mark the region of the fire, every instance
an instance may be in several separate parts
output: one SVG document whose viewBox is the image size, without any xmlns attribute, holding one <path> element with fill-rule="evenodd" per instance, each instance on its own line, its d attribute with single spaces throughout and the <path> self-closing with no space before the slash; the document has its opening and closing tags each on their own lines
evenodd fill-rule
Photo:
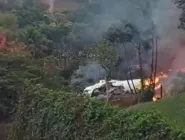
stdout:
<svg viewBox="0 0 185 140">
<path fill-rule="evenodd" d="M 148 79 L 144 80 L 144 86 L 147 87 L 155 83 L 155 85 L 159 83 L 160 82 L 160 78 L 158 77 L 156 77 L 155 80 Z"/>
<path fill-rule="evenodd" d="M 144 85 L 146 88 L 154 84 L 155 86 L 154 90 L 155 88 L 155 93 L 153 99 L 153 101 L 157 101 L 158 99 L 159 97 L 160 99 L 161 94 L 159 93 L 163 91 L 159 89 L 163 88 L 162 87 L 162 80 L 168 78 L 168 75 L 166 73 L 162 72 L 158 73 L 156 77 L 154 78 L 156 79 L 148 79 L 144 80 Z"/>
<path fill-rule="evenodd" d="M 147 79 L 144 81 L 144 85 L 147 86 L 154 84 L 153 83 L 154 81 L 155 85 L 159 85 L 160 84 L 162 79 L 164 79 L 168 78 L 168 75 L 163 72 L 160 72 L 156 78 L 155 76 L 155 80 Z M 185 69 L 184 68 L 184 70 L 185 70 Z"/>
<path fill-rule="evenodd" d="M 144 83 L 145 86 L 149 86 L 150 85 L 150 81 L 149 80 L 145 80 Z"/>
<path fill-rule="evenodd" d="M 168 75 L 163 72 L 160 72 L 158 77 L 161 79 L 169 78 L 168 77 Z M 169 69 L 169 71 L 170 71 L 170 70 Z"/>
<path fill-rule="evenodd" d="M 155 90 L 158 90 L 161 86 L 162 84 L 161 83 L 159 84 L 155 87 Z"/>
<path fill-rule="evenodd" d="M 159 77 L 156 77 L 155 80 L 155 84 L 159 83 L 160 81 Z"/>
<path fill-rule="evenodd" d="M 163 80 L 168 78 L 169 77 L 168 74 L 164 73 L 165 72 L 160 72 L 155 79 L 155 94 L 153 98 L 153 101 L 159 100 L 157 99 L 161 97 L 160 92 L 163 92 L 159 90 L 161 89 L 159 88 L 162 88 L 162 82 L 160 81 L 164 81 Z M 171 71 L 173 70 L 169 69 L 168 72 L 170 75 L 170 72 L 176 72 L 174 73 L 179 72 L 185 73 L 185 67 L 180 69 L 179 69 L 175 71 Z M 151 80 L 145 80 L 145 85 L 147 86 L 151 84 L 153 84 L 149 81 Z"/>
<path fill-rule="evenodd" d="M 153 101 L 157 101 L 160 97 L 159 93 L 160 94 L 159 92 L 161 92 L 160 89 L 162 85 L 162 82 L 163 80 L 168 78 L 169 77 L 167 73 L 161 72 L 159 73 L 158 73 L 155 79 L 155 94 L 153 98 Z M 153 84 L 151 80 L 150 79 L 146 79 L 148 80 L 145 80 L 145 84 L 143 85 L 148 86 L 152 84 Z M 179 69 L 175 71 L 174 72 L 180 72 L 185 73 L 185 68 L 180 68 L 182 69 Z M 170 72 L 173 72 L 171 69 L 169 69 L 168 72 L 170 75 Z"/>
<path fill-rule="evenodd" d="M 158 99 L 162 98 L 162 96 L 163 88 L 162 83 L 166 81 L 164 80 L 168 78 L 172 75 L 171 74 L 179 72 L 185 73 L 185 67 L 177 70 L 168 69 L 167 73 L 163 72 L 159 72 L 155 78 L 151 79 L 152 78 L 145 79 L 143 85 L 144 83 L 144 88 L 148 88 L 150 86 L 155 85 L 154 89 L 155 89 L 153 98 L 152 99 L 153 101 L 157 101 Z M 141 89 L 141 86 L 140 87 Z"/>
<path fill-rule="evenodd" d="M 153 97 L 153 101 L 157 101 L 157 98 Z"/>
</svg>

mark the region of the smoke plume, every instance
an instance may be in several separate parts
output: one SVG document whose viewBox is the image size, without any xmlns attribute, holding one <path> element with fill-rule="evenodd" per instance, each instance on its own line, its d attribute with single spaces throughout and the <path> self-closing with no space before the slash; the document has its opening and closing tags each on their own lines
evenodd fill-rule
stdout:
<svg viewBox="0 0 185 140">
<path fill-rule="evenodd" d="M 85 66 L 80 66 L 80 67 L 75 73 L 72 78 L 71 83 L 73 84 L 80 83 L 84 83 L 85 86 L 87 86 L 89 81 L 89 83 L 97 81 L 101 78 L 104 78 L 105 75 L 105 71 L 102 69 L 100 65 L 94 62 L 87 62 L 89 63 Z"/>
<path fill-rule="evenodd" d="M 85 19 L 87 21 L 88 19 L 88 24 L 87 28 L 83 28 L 79 34 L 84 38 L 91 40 L 98 40 L 102 39 L 102 36 L 112 24 L 118 24 L 122 21 L 126 21 L 136 26 L 143 35 L 142 38 L 151 38 L 152 28 L 154 24 L 155 30 L 156 34 L 159 38 L 159 55 L 158 62 L 159 70 L 163 71 L 167 71 L 168 69 L 172 69 L 172 71 L 185 67 L 185 63 L 184 59 L 185 49 L 181 46 L 184 46 L 185 44 L 182 44 L 185 36 L 183 31 L 177 28 L 179 25 L 179 19 L 181 12 L 176 6 L 172 0 L 100 0 L 99 5 L 92 10 L 87 11 L 88 13 Z M 95 0 L 91 2 L 94 3 L 97 1 Z M 151 59 L 150 57 L 147 59 Z M 88 71 L 85 72 L 88 73 Z"/>
<path fill-rule="evenodd" d="M 96 38 L 101 38 L 102 34 L 107 31 L 108 28 L 113 24 L 118 24 L 122 21 L 126 21 L 133 24 L 134 25 L 142 32 L 151 31 L 153 24 L 155 25 L 156 31 L 158 36 L 164 41 L 172 39 L 178 39 L 182 36 L 182 31 L 178 30 L 177 28 L 179 24 L 180 11 L 176 6 L 173 1 L 174 0 L 149 0 L 151 1 L 145 0 L 103 0 L 97 4 L 100 6 L 95 6 L 88 11 L 86 12 L 88 13 L 85 19 L 89 21 L 89 26 L 88 26 L 82 30 L 83 32 L 84 38 L 89 36 L 92 35 L 91 37 Z M 148 33 L 146 37 L 150 37 Z M 94 3 L 98 0 L 95 0 L 91 3 L 95 2 Z"/>
<path fill-rule="evenodd" d="M 172 80 L 177 73 L 179 71 L 185 67 L 185 40 L 185 34 L 183 30 L 177 28 L 180 24 L 179 18 L 180 18 L 181 11 L 175 6 L 171 0 L 164 0 L 157 4 L 159 8 L 155 10 L 154 14 L 153 18 L 154 17 L 153 21 L 154 21 L 157 28 L 157 34 L 158 34 L 160 38 L 159 45 L 159 56 L 158 60 L 159 64 L 158 65 L 160 70 L 168 73 L 169 78 L 165 81 L 166 86 L 170 85 L 172 81 Z M 161 9 L 160 12 L 156 10 Z M 170 72 L 167 71 L 170 69 Z"/>
<path fill-rule="evenodd" d="M 55 0 L 46 0 L 46 2 L 49 6 L 49 12 L 53 13 Z"/>
</svg>

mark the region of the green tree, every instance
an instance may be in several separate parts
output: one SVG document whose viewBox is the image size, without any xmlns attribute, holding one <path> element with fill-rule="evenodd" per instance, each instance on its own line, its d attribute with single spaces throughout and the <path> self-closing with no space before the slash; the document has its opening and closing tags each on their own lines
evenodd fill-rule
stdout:
<svg viewBox="0 0 185 140">
<path fill-rule="evenodd" d="M 17 19 L 16 15 L 15 15 L 11 13 L 0 13 L 0 26 L 6 29 L 11 29 L 11 30 L 16 28 L 17 23 Z"/>
<path fill-rule="evenodd" d="M 22 27 L 20 28 L 30 25 L 32 25 L 37 27 L 43 24 L 48 24 L 46 25 L 50 24 L 51 16 L 47 14 L 46 10 L 48 9 L 48 5 L 46 5 L 40 2 L 41 1 L 33 0 L 23 0 L 22 5 L 23 5 L 22 8 L 17 9 L 14 11 L 18 18 L 18 23 L 19 27 Z"/>
<path fill-rule="evenodd" d="M 122 22 L 122 24 L 118 25 L 113 25 L 109 28 L 108 29 L 104 36 L 106 36 L 104 37 L 112 43 L 123 43 L 123 44 L 127 42 L 132 42 L 135 37 L 139 35 L 139 32 L 137 28 L 131 24 L 130 23 L 126 23 Z"/>
<path fill-rule="evenodd" d="M 26 27 L 19 32 L 18 35 L 19 40 L 25 43 L 32 54 L 34 58 L 42 57 L 42 56 L 46 54 L 44 53 L 49 53 L 50 49 L 48 45 L 50 43 L 48 39 L 39 31 L 39 29 L 33 26 L 28 26 Z"/>
<path fill-rule="evenodd" d="M 21 9 L 17 10 L 15 12 L 18 18 L 18 26 L 21 28 L 26 27 L 24 26 L 32 25 L 37 27 L 42 24 L 50 24 L 50 20 L 43 12 L 35 10 Z"/>
<path fill-rule="evenodd" d="M 109 81 L 111 74 L 111 73 L 117 65 L 119 61 L 119 58 L 115 50 L 108 41 L 103 41 L 99 42 L 96 46 L 92 48 L 91 55 L 92 58 L 101 65 L 101 67 L 105 70 L 106 74 L 105 78 L 106 84 L 106 91 L 110 90 L 109 89 L 108 79 Z M 108 94 L 107 97 L 108 99 Z"/>
<path fill-rule="evenodd" d="M 16 106 L 18 98 L 20 92 L 24 86 L 24 81 L 27 79 L 32 80 L 36 79 L 41 76 L 40 70 L 35 64 L 37 63 L 32 63 L 28 58 L 29 55 L 26 52 L 22 51 L 20 52 L 16 52 L 5 54 L 0 53 L 0 117 L 1 115 L 0 120 L 2 120 L 10 116 L 13 112 Z"/>
<path fill-rule="evenodd" d="M 40 33 L 38 28 L 31 26 L 27 26 L 27 27 L 22 29 L 18 34 L 19 39 L 25 43 L 26 45 L 30 45 L 33 44 L 38 45 L 42 43 L 43 43 L 44 39 L 45 39 L 43 34 Z"/>
<path fill-rule="evenodd" d="M 174 0 L 175 4 L 177 4 L 177 7 L 182 10 L 182 11 L 179 21 L 180 19 L 180 23 L 179 27 L 183 29 L 185 29 L 185 1 L 183 0 Z"/>
</svg>

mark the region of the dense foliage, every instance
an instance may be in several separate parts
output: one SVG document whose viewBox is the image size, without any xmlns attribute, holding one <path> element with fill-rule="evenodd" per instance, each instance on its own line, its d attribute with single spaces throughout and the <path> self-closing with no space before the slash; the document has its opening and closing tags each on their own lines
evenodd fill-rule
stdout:
<svg viewBox="0 0 185 140">
<path fill-rule="evenodd" d="M 169 140 L 178 139 L 178 140 L 185 139 L 185 134 L 168 125 L 162 117 L 157 113 L 153 112 L 147 113 L 121 110 L 90 99 L 82 95 L 76 93 L 83 90 L 83 86 L 74 87 L 71 82 L 75 70 L 82 66 L 87 64 L 89 60 L 95 61 L 106 70 L 108 79 L 112 70 L 122 63 L 119 52 L 118 44 L 123 48 L 126 43 L 130 43 L 135 47 L 129 48 L 132 53 L 137 49 L 134 40 L 140 41 L 142 51 L 146 51 L 150 49 L 149 42 L 140 37 L 141 33 L 134 24 L 127 21 L 119 20 L 120 24 L 112 25 L 106 28 L 99 34 L 95 34 L 94 31 L 99 31 L 100 27 L 93 23 L 94 17 L 100 13 L 102 8 L 102 1 L 86 2 L 83 8 L 81 8 L 73 13 L 63 12 L 48 13 L 48 5 L 41 3 L 37 0 L 0 0 L 0 121 L 11 118 L 13 124 L 11 128 L 9 139 L 12 140 L 66 140 L 89 140 L 93 139 L 104 140 L 112 140 L 131 139 L 142 140 L 165 139 Z M 143 93 L 142 98 L 143 101 L 152 101 L 153 91 L 151 94 Z M 144 11 L 150 8 L 147 2 L 146 5 L 140 5 L 145 7 L 142 12 L 144 15 L 151 14 Z M 127 52 L 124 57 L 131 55 Z M 113 1 L 109 1 L 111 7 Z M 136 53 L 131 54 L 136 57 Z M 87 30 L 89 34 L 85 34 Z"/>
<path fill-rule="evenodd" d="M 13 1 L 17 4 L 20 2 L 18 7 L 9 0 L 6 1 L 2 1 L 0 4 L 2 12 L 0 14 L 0 53 L 1 51 L 0 60 L 0 77 L 1 75 L 0 82 L 1 80 L 0 93 L 1 98 L 0 107 L 0 120 L 4 120 L 4 118 L 9 118 L 14 111 L 15 113 L 16 106 L 21 91 L 23 90 L 25 81 L 29 80 L 33 83 L 42 83 L 46 86 L 50 88 L 56 88 L 60 89 L 63 85 L 68 86 L 69 84 L 69 77 L 74 68 L 70 68 L 68 63 L 71 59 L 74 55 L 68 51 L 69 47 L 64 51 L 60 52 L 59 49 L 63 48 L 63 42 L 66 43 L 70 38 L 71 28 L 69 22 L 59 22 L 65 18 L 62 13 L 58 13 L 58 15 L 53 17 L 49 15 L 46 10 L 49 7 L 36 1 L 31 2 L 26 0 L 21 1 Z M 58 16 L 63 18 L 59 20 Z M 75 60 L 75 63 L 78 63 L 78 60 Z"/>
<path fill-rule="evenodd" d="M 153 112 L 147 113 L 143 112 L 118 110 L 118 108 L 111 107 L 102 103 L 91 100 L 83 96 L 79 96 L 61 91 L 52 91 L 39 85 L 35 85 L 37 86 L 27 88 L 24 92 L 25 93 L 20 100 L 19 108 L 16 114 L 16 120 L 13 128 L 11 137 L 8 139 L 15 140 L 30 140 L 35 139 L 40 140 L 44 139 L 45 140 L 83 140 L 92 140 L 96 139 L 101 140 L 126 140 L 130 139 L 143 140 L 164 139 L 171 140 L 182 140 L 185 138 L 185 134 L 182 132 L 170 127 L 161 116 L 157 113 Z"/>
<path fill-rule="evenodd" d="M 18 101 L 19 96 L 22 90 L 24 89 L 25 81 L 29 80 L 32 83 L 42 83 L 47 87 L 56 89 L 60 89 L 62 85 L 66 84 L 65 78 L 61 78 L 62 73 L 57 70 L 52 64 L 54 59 L 50 58 L 46 58 L 35 61 L 36 60 L 31 59 L 29 54 L 23 50 L 19 50 L 19 52 L 10 52 L 7 54 L 0 53 L 0 77 L 1 75 L 0 82 L 0 94 L 1 98 L 0 105 L 0 119 L 2 120 L 5 118 L 9 117 L 13 112 L 15 108 Z"/>
</svg>

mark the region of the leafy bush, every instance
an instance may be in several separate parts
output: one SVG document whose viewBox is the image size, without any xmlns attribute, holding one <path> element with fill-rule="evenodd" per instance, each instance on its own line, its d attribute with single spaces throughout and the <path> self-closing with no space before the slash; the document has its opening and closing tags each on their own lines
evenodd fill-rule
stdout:
<svg viewBox="0 0 185 140">
<path fill-rule="evenodd" d="M 17 19 L 16 15 L 15 15 L 11 13 L 0 13 L 0 26 L 1 26 L 6 29 L 12 29 L 16 27 L 17 23 Z"/>
<path fill-rule="evenodd" d="M 49 61 L 45 59 L 36 60 L 32 59 L 30 59 L 29 56 L 26 51 L 22 50 L 24 51 L 14 52 L 10 52 L 6 54 L 0 54 L 0 121 L 10 116 L 13 112 L 18 100 L 20 92 L 24 89 L 25 83 L 25 81 L 29 80 L 30 82 L 35 84 L 37 83 L 41 83 L 45 86 L 51 88 L 60 89 L 64 84 L 64 83 L 68 84 L 66 80 L 58 74 L 61 74 L 56 69 L 54 64 L 54 62 L 52 66 L 50 63 L 45 63 Z M 68 90 L 67 88 L 66 86 L 66 90 Z M 42 68 L 45 67 L 47 68 Z"/>
<path fill-rule="evenodd" d="M 16 114 L 16 119 L 15 123 L 12 127 L 11 134 L 9 139 L 14 140 L 31 140 L 35 139 L 40 140 L 96 140 L 94 139 L 103 140 L 147 140 L 152 140 L 156 139 L 167 140 L 184 140 L 185 136 L 184 132 L 179 131 L 174 128 L 170 127 L 165 121 L 158 113 L 152 112 L 148 113 L 144 112 L 140 112 L 120 110 L 114 107 L 111 107 L 100 102 L 93 101 L 83 96 L 64 92 L 62 91 L 52 91 L 39 85 L 35 86 L 30 86 L 23 92 L 25 92 L 21 98 L 19 103 L 18 110 Z"/>
<path fill-rule="evenodd" d="M 41 75 L 40 70 L 32 65 L 28 63 L 30 63 L 27 59 L 25 54 L 21 54 L 21 52 L 17 53 L 3 54 L 0 54 L 0 117 L 1 115 L 0 120 L 9 116 L 12 112 L 15 107 L 16 103 L 18 99 L 18 95 L 24 86 L 24 83 L 25 79 L 36 79 Z"/>
<path fill-rule="evenodd" d="M 142 93 L 141 102 L 148 102 L 152 101 L 153 97 L 154 97 L 154 93 L 152 89 L 149 88 L 147 89 Z"/>
</svg>

